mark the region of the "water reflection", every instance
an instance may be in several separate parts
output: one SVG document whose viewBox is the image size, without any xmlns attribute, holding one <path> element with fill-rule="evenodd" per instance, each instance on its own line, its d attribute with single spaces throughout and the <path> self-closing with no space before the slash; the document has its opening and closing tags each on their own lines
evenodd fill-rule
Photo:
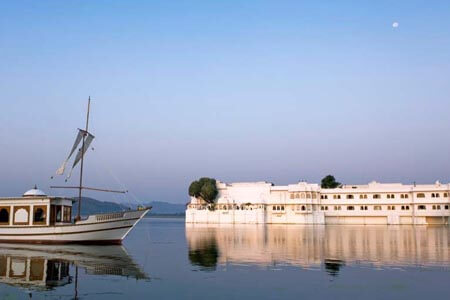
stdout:
<svg viewBox="0 0 450 300">
<path fill-rule="evenodd" d="M 0 283 L 32 290 L 50 290 L 75 282 L 76 287 L 77 281 L 78 268 L 84 269 L 87 274 L 96 275 L 113 275 L 131 277 L 138 279 L 148 279 L 148 277 L 131 258 L 122 246 L 55 246 L 0 244 Z M 71 266 L 75 267 L 75 272 L 71 275 Z M 74 292 L 76 298 L 76 289 Z"/>
<path fill-rule="evenodd" d="M 186 224 L 186 234 L 189 250 L 189 259 L 193 265 L 200 266 L 209 270 L 213 270 L 217 264 L 247 264 L 268 266 L 273 265 L 292 265 L 306 268 L 317 267 L 322 268 L 332 276 L 338 275 L 343 266 L 356 263 L 361 264 L 365 263 L 377 266 L 407 266 L 411 265 L 432 266 L 450 266 L 449 227 L 401 226 L 333 226 L 269 225 L 264 226 L 252 225 L 212 225 Z"/>
</svg>

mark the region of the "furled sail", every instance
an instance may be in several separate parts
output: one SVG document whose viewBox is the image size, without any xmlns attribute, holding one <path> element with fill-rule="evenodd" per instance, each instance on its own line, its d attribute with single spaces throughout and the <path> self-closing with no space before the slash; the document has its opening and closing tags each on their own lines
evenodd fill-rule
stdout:
<svg viewBox="0 0 450 300">
<path fill-rule="evenodd" d="M 57 169 L 56 174 L 57 175 L 63 175 L 65 170 L 66 165 L 70 158 L 81 141 L 81 140 L 83 136 L 83 131 L 82 131 L 79 129 L 76 139 L 70 152 L 67 158 L 65 159 L 60 168 Z"/>
<path fill-rule="evenodd" d="M 73 170 L 78 163 L 84 155 L 92 142 L 94 138 L 95 137 L 91 134 L 87 132 L 84 131 L 82 132 L 87 134 L 87 136 L 84 142 L 84 149 L 82 149 L 80 148 L 74 160 L 71 171 L 70 172 L 67 177 L 67 179 L 70 178 L 71 175 Z"/>
</svg>

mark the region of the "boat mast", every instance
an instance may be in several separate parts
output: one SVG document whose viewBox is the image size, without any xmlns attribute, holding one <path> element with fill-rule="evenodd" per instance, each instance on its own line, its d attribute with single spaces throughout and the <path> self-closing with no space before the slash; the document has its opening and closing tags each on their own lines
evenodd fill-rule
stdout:
<svg viewBox="0 0 450 300">
<path fill-rule="evenodd" d="M 85 148 L 85 140 L 88 130 L 89 121 L 90 103 L 91 100 L 89 95 L 88 102 L 87 112 L 86 123 L 85 132 L 83 133 L 82 144 L 81 153 L 83 154 L 81 155 L 80 176 L 79 185 L 78 190 L 79 188 L 78 210 L 76 219 L 81 221 L 81 210 L 82 194 L 83 184 L 82 186 L 83 180 L 83 167 Z"/>
</svg>

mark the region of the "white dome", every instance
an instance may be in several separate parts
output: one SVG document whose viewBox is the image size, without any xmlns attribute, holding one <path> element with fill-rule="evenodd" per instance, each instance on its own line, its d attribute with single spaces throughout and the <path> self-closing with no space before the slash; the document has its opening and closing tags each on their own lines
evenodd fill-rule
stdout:
<svg viewBox="0 0 450 300">
<path fill-rule="evenodd" d="M 46 194 L 41 190 L 37 189 L 36 185 L 34 188 L 29 190 L 23 194 L 23 197 L 33 197 L 46 196 Z"/>
</svg>

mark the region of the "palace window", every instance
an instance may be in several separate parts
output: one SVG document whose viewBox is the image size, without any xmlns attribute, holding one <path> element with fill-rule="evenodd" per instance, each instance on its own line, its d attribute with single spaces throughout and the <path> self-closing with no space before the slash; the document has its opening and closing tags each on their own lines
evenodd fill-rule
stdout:
<svg viewBox="0 0 450 300">
<path fill-rule="evenodd" d="M 347 206 L 347 210 L 354 210 L 354 206 Z"/>
<path fill-rule="evenodd" d="M 327 195 L 321 195 L 321 199 L 328 199 Z"/>
<path fill-rule="evenodd" d="M 368 207 L 366 206 L 362 206 L 361 205 L 360 210 L 368 210 Z"/>
<path fill-rule="evenodd" d="M 312 194 L 312 199 L 316 199 L 316 194 L 314 191 Z"/>
<path fill-rule="evenodd" d="M 388 194 L 387 197 L 389 199 L 394 199 L 395 197 L 395 195 L 393 194 Z"/>
<path fill-rule="evenodd" d="M 399 198 L 403 199 L 407 199 L 408 198 L 408 194 L 401 194 L 401 197 Z"/>
<path fill-rule="evenodd" d="M 306 208 L 303 204 L 301 207 L 302 212 L 303 211 L 307 210 L 306 209 Z"/>
<path fill-rule="evenodd" d="M 339 195 L 333 195 L 333 199 L 341 199 L 341 196 Z"/>
<path fill-rule="evenodd" d="M 305 193 L 301 193 L 301 199 L 305 199 L 306 196 Z"/>
<path fill-rule="evenodd" d="M 300 198 L 300 194 L 298 193 L 296 193 L 295 196 L 296 199 L 299 199 Z"/>
<path fill-rule="evenodd" d="M 449 205 L 445 205 L 445 209 L 448 210 L 449 209 Z"/>
<path fill-rule="evenodd" d="M 395 206 L 387 206 L 387 209 L 390 210 L 395 210 Z"/>
<path fill-rule="evenodd" d="M 423 193 L 418 193 L 417 196 L 417 198 L 425 198 L 425 194 Z"/>
<path fill-rule="evenodd" d="M 444 195 L 444 197 L 448 197 L 448 193 L 444 193 L 443 197 Z"/>
<path fill-rule="evenodd" d="M 306 196 L 306 198 L 310 199 L 311 197 L 311 193 L 307 193 Z"/>
<path fill-rule="evenodd" d="M 377 205 L 378 206 L 374 206 L 374 210 L 382 210 L 382 207 Z"/>
<path fill-rule="evenodd" d="M 426 206 L 424 205 L 419 205 L 418 208 L 418 210 L 426 210 Z"/>
<path fill-rule="evenodd" d="M 341 206 L 334 206 L 334 210 L 341 210 Z"/>
<path fill-rule="evenodd" d="M 359 197 L 361 199 L 367 199 L 367 194 L 360 194 Z"/>
<path fill-rule="evenodd" d="M 373 199 L 380 199 L 381 197 L 381 195 L 379 194 L 374 194 L 373 197 Z"/>
<path fill-rule="evenodd" d="M 273 206 L 272 209 L 274 212 L 276 210 L 276 206 Z"/>
<path fill-rule="evenodd" d="M 281 208 L 281 210 L 285 211 L 284 210 L 284 205 L 282 205 Z"/>
<path fill-rule="evenodd" d="M 290 199 L 294 199 L 295 195 L 296 194 L 291 193 L 290 195 Z"/>
<path fill-rule="evenodd" d="M 345 197 L 348 199 L 354 199 L 354 196 L 350 194 L 349 194 Z"/>
</svg>

